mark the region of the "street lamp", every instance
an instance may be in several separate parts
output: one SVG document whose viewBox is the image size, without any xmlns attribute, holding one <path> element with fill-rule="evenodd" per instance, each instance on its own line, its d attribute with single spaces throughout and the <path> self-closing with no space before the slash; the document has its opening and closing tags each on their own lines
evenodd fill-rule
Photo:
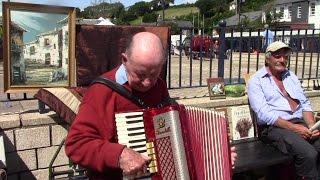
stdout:
<svg viewBox="0 0 320 180">
<path fill-rule="evenodd" d="M 165 4 L 164 0 L 159 0 L 161 1 L 162 9 L 162 18 L 163 22 L 165 18 L 165 11 L 164 13 L 165 8 Z"/>
</svg>

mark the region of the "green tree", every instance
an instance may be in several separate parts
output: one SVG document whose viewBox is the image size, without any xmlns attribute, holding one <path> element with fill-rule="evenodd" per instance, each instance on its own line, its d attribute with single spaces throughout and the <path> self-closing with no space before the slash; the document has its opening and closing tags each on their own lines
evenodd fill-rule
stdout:
<svg viewBox="0 0 320 180">
<path fill-rule="evenodd" d="M 97 5 L 87 7 L 82 11 L 80 16 L 84 18 L 97 18 L 101 17 L 108 18 L 119 18 L 121 14 L 123 14 L 125 11 L 124 5 L 118 2 L 116 3 L 109 3 L 103 2 Z"/>
<path fill-rule="evenodd" d="M 141 1 L 140 1 L 129 7 L 128 11 L 138 17 L 138 16 L 142 16 L 147 13 L 150 13 L 151 11 L 151 4 L 147 2 Z"/>
<path fill-rule="evenodd" d="M 146 23 L 150 23 L 158 21 L 157 20 L 158 15 L 154 12 L 150 12 L 152 13 L 148 13 L 143 16 L 142 21 L 142 22 Z"/>
</svg>

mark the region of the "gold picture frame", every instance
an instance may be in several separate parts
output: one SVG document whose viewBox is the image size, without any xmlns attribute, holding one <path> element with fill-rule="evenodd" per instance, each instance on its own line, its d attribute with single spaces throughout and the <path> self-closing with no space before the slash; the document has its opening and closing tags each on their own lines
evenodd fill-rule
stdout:
<svg viewBox="0 0 320 180">
<path fill-rule="evenodd" d="M 76 12 L 74 7 L 67 7 L 46 5 L 12 2 L 2 2 L 3 18 L 3 54 L 4 76 L 4 92 L 6 93 L 35 91 L 44 87 L 72 87 L 76 85 L 75 72 L 75 22 Z"/>
<path fill-rule="evenodd" d="M 216 99 L 225 99 L 226 97 L 225 92 L 225 88 L 224 79 L 222 78 L 208 78 L 207 80 L 207 84 L 210 98 L 211 100 Z"/>
</svg>

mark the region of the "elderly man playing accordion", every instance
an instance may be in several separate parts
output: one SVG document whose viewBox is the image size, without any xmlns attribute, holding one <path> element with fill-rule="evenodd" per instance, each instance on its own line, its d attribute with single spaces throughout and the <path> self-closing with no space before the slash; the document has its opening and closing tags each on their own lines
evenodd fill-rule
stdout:
<svg viewBox="0 0 320 180">
<path fill-rule="evenodd" d="M 88 169 L 88 176 L 92 179 L 120 179 L 124 176 L 132 176 L 141 175 L 145 173 L 147 166 L 150 161 L 150 157 L 141 154 L 119 143 L 117 138 L 115 122 L 115 113 L 122 112 L 135 111 L 142 108 L 109 88 L 101 84 L 93 84 L 85 95 L 76 119 L 70 128 L 67 138 L 65 147 L 67 155 L 76 163 Z M 104 77 L 114 81 L 126 88 L 135 96 L 139 98 L 149 107 L 157 107 L 158 104 L 169 101 L 169 94 L 164 81 L 158 77 L 165 61 L 165 52 L 163 46 L 159 37 L 154 34 L 147 32 L 141 32 L 134 35 L 130 41 L 125 53 L 122 53 L 122 64 L 118 67 L 101 75 Z M 234 162 L 236 155 L 234 147 L 232 150 L 232 162 Z"/>
</svg>

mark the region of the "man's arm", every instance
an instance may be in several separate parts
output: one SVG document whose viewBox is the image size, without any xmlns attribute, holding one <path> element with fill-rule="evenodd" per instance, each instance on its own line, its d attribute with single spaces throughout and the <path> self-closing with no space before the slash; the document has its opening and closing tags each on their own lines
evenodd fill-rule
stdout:
<svg viewBox="0 0 320 180">
<path fill-rule="evenodd" d="M 124 146 L 113 141 L 114 136 L 113 131 L 114 120 L 113 105 L 108 103 L 111 98 L 111 91 L 107 88 L 99 89 L 98 86 L 103 86 L 98 84 L 91 87 L 86 94 L 81 105 L 76 118 L 69 130 L 65 146 L 66 153 L 72 161 L 82 166 L 99 172 L 103 172 L 107 170 L 107 168 L 119 168 L 119 158 L 125 146 Z M 107 106 L 110 113 L 104 113 Z"/>
<path fill-rule="evenodd" d="M 295 124 L 289 121 L 285 120 L 280 117 L 275 121 L 274 125 L 281 128 L 286 129 L 287 129 L 296 133 L 303 137 L 305 139 L 307 139 L 314 135 L 313 134 L 308 128 L 300 124 Z"/>
<path fill-rule="evenodd" d="M 250 104 L 251 107 L 256 114 L 258 118 L 258 121 L 262 124 L 273 125 L 274 123 L 278 118 L 278 117 L 272 110 L 269 106 L 265 97 L 262 87 L 261 87 L 259 79 L 257 77 L 253 76 L 249 81 L 248 86 L 248 96 Z"/>
</svg>

